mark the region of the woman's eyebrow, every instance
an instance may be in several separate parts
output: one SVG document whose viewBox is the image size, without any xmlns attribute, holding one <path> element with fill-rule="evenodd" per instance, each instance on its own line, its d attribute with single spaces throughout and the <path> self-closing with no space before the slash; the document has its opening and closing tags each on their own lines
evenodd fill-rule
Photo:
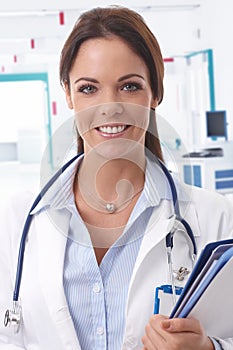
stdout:
<svg viewBox="0 0 233 350">
<path fill-rule="evenodd" d="M 125 75 L 119 78 L 118 81 L 119 82 L 120 82 L 133 77 L 138 77 L 144 80 L 146 79 L 142 76 L 136 73 L 131 73 L 126 75 Z M 99 83 L 99 81 L 93 78 L 87 77 L 80 77 L 79 79 L 75 80 L 74 84 L 78 83 L 78 82 L 83 80 L 94 83 Z"/>
<path fill-rule="evenodd" d="M 138 77 L 144 80 L 146 79 L 142 76 L 136 73 L 130 73 L 132 74 L 128 74 L 123 76 L 118 79 L 119 83 L 120 82 L 127 79 L 134 77 Z"/>
<path fill-rule="evenodd" d="M 94 79 L 95 78 L 86 77 L 82 77 L 78 79 L 74 82 L 75 84 L 80 81 L 83 80 L 95 83 L 99 83 L 98 80 Z"/>
</svg>

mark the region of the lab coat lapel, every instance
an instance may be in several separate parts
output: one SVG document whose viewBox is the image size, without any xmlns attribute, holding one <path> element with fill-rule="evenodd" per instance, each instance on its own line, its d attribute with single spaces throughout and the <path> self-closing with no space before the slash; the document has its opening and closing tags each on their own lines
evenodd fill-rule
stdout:
<svg viewBox="0 0 233 350">
<path fill-rule="evenodd" d="M 160 208 L 154 210 L 148 223 L 144 236 L 135 265 L 131 280 L 131 285 L 135 275 L 138 269 L 145 257 L 151 249 L 157 245 L 161 240 L 165 239 L 166 235 L 170 232 L 174 224 L 175 220 L 175 216 L 171 214 L 170 207 L 167 202 L 163 202 Z"/>
<path fill-rule="evenodd" d="M 69 311 L 63 287 L 63 270 L 65 251 L 69 225 L 70 215 L 66 212 L 64 216 L 64 210 L 51 210 L 51 209 L 40 214 L 39 215 L 39 219 L 35 220 L 38 242 L 39 278 L 42 291 L 44 295 L 51 318 L 55 324 L 60 338 L 61 338 L 64 345 L 64 349 L 80 350 L 80 347 L 71 317 Z"/>
<path fill-rule="evenodd" d="M 137 259 L 135 265 L 130 283 L 129 290 L 130 291 L 136 274 L 145 257 L 146 257 L 150 250 L 154 248 L 160 242 L 165 239 L 166 235 L 176 226 L 175 216 L 170 202 L 165 201 L 161 203 L 161 207 L 154 210 L 148 223 L 146 231 L 144 235 Z M 185 218 L 189 223 L 192 229 L 193 233 L 196 238 L 200 236 L 200 230 L 195 209 L 193 205 L 189 202 L 189 208 L 187 214 Z M 187 237 L 184 238 L 187 240 Z"/>
<path fill-rule="evenodd" d="M 122 350 L 137 349 L 142 347 L 140 339 L 143 335 L 145 326 L 151 316 L 154 302 L 154 293 L 156 285 L 160 285 L 162 280 L 165 284 L 167 280 L 166 271 L 166 253 L 164 240 L 168 232 L 172 229 L 175 219 L 174 215 L 171 215 L 171 208 L 168 203 L 161 203 L 160 207 L 155 209 L 148 223 L 141 245 L 135 265 L 130 283 L 126 306 L 126 322 L 125 335 Z M 136 323 L 134 320 L 138 318 L 138 314 L 140 317 Z"/>
</svg>

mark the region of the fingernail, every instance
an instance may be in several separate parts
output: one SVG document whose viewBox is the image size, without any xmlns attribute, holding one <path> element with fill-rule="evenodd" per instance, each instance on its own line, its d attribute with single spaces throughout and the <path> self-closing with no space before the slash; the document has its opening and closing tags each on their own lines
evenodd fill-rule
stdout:
<svg viewBox="0 0 233 350">
<path fill-rule="evenodd" d="M 170 321 L 168 320 L 164 320 L 162 323 L 162 327 L 165 329 L 169 329 L 171 325 Z"/>
</svg>

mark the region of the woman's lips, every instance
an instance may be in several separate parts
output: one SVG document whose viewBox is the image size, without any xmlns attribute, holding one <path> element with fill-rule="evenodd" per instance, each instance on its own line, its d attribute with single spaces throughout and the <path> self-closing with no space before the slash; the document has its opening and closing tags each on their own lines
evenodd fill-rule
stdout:
<svg viewBox="0 0 233 350">
<path fill-rule="evenodd" d="M 121 136 L 124 132 L 127 128 L 128 130 L 129 125 L 106 125 L 96 128 L 96 130 L 102 135 L 106 137 L 114 137 Z"/>
</svg>

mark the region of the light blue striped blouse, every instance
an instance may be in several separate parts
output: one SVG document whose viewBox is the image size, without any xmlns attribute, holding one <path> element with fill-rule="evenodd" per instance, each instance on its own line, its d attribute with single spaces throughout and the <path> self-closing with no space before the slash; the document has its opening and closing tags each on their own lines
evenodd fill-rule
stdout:
<svg viewBox="0 0 233 350">
<path fill-rule="evenodd" d="M 67 243 L 64 267 L 64 289 L 72 318 L 82 350 L 99 349 L 120 350 L 123 341 L 125 322 L 125 310 L 127 294 L 130 280 L 134 265 L 145 229 L 151 214 L 154 206 L 158 205 L 161 198 L 168 197 L 166 181 L 160 169 L 147 160 L 145 183 L 144 189 L 131 215 L 128 223 L 122 235 L 108 251 L 98 267 L 94 251 L 91 244 L 87 230 L 76 208 L 73 195 L 71 196 L 67 207 L 71 213 L 69 236 Z M 82 237 L 82 242 L 78 242 L 76 237 Z M 155 189 L 155 178 L 158 190 Z"/>
</svg>

